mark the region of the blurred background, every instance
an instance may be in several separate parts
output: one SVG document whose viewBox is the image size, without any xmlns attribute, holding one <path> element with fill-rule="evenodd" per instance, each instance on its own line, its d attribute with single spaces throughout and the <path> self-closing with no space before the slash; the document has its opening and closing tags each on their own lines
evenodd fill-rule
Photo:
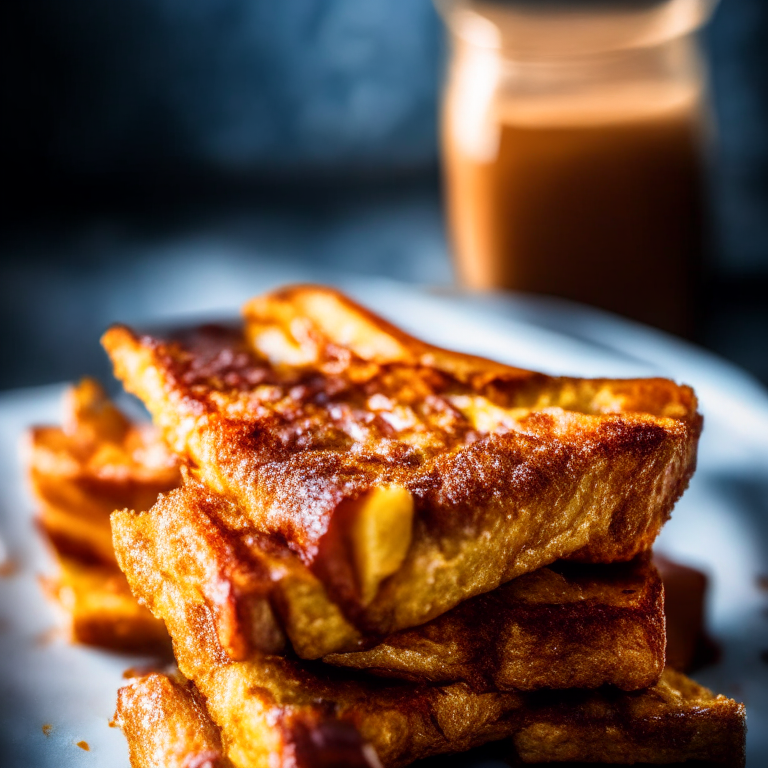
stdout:
<svg viewBox="0 0 768 768">
<path fill-rule="evenodd" d="M 459 286 L 511 289 L 580 299 L 687 336 L 768 381 L 768 4 L 761 0 L 721 0 L 708 24 L 684 44 L 700 45 L 704 70 L 676 43 L 654 42 L 653 76 L 665 84 L 681 76 L 694 92 L 707 76 L 709 92 L 683 113 L 701 128 L 701 140 L 668 138 L 670 121 L 645 107 L 657 98 L 632 89 L 632 73 L 614 63 L 647 43 L 591 41 L 596 50 L 568 52 L 591 68 L 564 87 L 558 37 L 544 31 L 544 51 L 521 50 L 504 32 L 460 16 L 467 9 L 444 3 L 454 44 L 431 0 L 118 0 L 32 0 L 1 4 L 2 72 L 0 283 L 0 389 L 106 374 L 97 339 L 106 325 L 233 308 L 274 279 L 333 282 L 339 275 L 387 277 L 449 292 Z M 612 222 L 613 241 L 582 224 L 616 196 L 613 189 L 632 189 L 635 197 L 601 213 L 600 222 Z M 608 131 L 599 116 L 576 120 L 578 131 L 561 114 L 588 113 L 579 99 L 587 92 L 612 110 Z M 624 3 L 640 13 L 669 3 Z M 594 85 L 611 72 L 610 95 Z M 447 92 L 446 107 L 441 151 L 440 106 Z M 643 214 L 625 222 L 623 204 Z M 559 237 L 543 244 L 537 234 L 553 230 Z M 599 153 L 616 146 L 612 167 Z M 622 4 L 601 0 L 600 14 Z M 530 225 L 529 240 L 517 237 Z"/>
</svg>

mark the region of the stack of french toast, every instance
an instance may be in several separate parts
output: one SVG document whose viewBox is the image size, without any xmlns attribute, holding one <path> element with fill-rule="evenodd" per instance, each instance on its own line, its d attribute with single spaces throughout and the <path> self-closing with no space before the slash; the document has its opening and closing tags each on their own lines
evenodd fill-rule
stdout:
<svg viewBox="0 0 768 768">
<path fill-rule="evenodd" d="M 665 665 L 664 591 L 650 556 L 652 544 L 694 471 L 701 420 L 693 390 L 662 379 L 628 380 L 557 378 L 437 348 L 407 335 L 334 290 L 299 285 L 247 302 L 239 327 L 206 326 L 158 338 L 115 326 L 102 339 L 118 377 L 149 409 L 154 426 L 131 423 L 91 380 L 70 392 L 64 428 L 38 428 L 31 433 L 31 475 L 41 508 L 39 521 L 59 558 L 60 573 L 47 584 L 69 618 L 74 640 L 125 650 L 163 649 L 170 638 L 178 670 L 135 676 L 118 694 L 117 721 L 128 738 L 132 768 L 390 768 L 495 742 L 505 760 L 516 762 L 680 763 L 691 760 L 738 766 L 744 764 L 744 706 L 702 687 Z"/>
</svg>

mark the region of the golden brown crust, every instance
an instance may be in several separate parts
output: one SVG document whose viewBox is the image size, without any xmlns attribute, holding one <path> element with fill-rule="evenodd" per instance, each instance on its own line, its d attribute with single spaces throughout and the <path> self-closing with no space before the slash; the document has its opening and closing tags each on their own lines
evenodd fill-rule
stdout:
<svg viewBox="0 0 768 768">
<path fill-rule="evenodd" d="M 402 766 L 431 755 L 464 751 L 491 741 L 514 737 L 517 753 L 528 762 L 569 759 L 599 762 L 682 762 L 692 758 L 743 766 L 744 708 L 729 699 L 708 694 L 687 699 L 665 678 L 651 689 L 615 696 L 601 691 L 569 696 L 560 692 L 534 694 L 474 693 L 463 684 L 425 687 L 375 687 L 353 680 L 333 681 L 283 666 L 283 661 L 269 660 L 258 671 L 253 663 L 240 663 L 217 669 L 198 683 L 206 692 L 211 714 L 222 725 L 233 761 L 242 768 L 264 765 L 258 736 L 272 712 L 333 712 L 336 719 L 352 723 L 385 766 Z M 236 704 L 232 692 L 241 700 L 246 696 L 241 716 L 234 716 Z"/>
<path fill-rule="evenodd" d="M 627 564 L 592 566 L 558 566 L 542 568 L 463 603 L 425 625 L 393 634 L 374 647 L 351 653 L 326 655 L 324 661 L 341 667 L 364 670 L 384 676 L 435 683 L 467 682 L 476 690 L 536 690 L 542 688 L 594 688 L 609 684 L 628 691 L 652 686 L 663 672 L 665 653 L 665 631 L 663 589 L 658 574 L 645 557 Z"/>
<path fill-rule="evenodd" d="M 208 714 L 213 721 L 218 721 L 227 754 L 236 768 L 362 768 L 381 764 L 387 768 L 404 766 L 419 758 L 462 750 L 507 738 L 517 761 L 531 762 L 569 761 L 623 764 L 646 763 L 673 764 L 696 760 L 739 768 L 744 765 L 745 712 L 742 705 L 704 689 L 678 673 L 667 670 L 657 684 L 643 691 L 625 693 L 604 689 L 597 691 L 544 692 L 535 694 L 471 693 L 463 684 L 447 686 L 378 685 L 328 673 L 317 667 L 268 656 L 259 661 L 203 667 L 192 660 L 190 669 L 198 671 Z M 144 720 L 131 730 L 131 711 L 123 712 L 122 723 L 130 740 L 136 739 Z M 171 745 L 161 724 L 152 727 L 163 735 L 161 744 L 181 755 L 183 745 Z M 190 687 L 180 690 L 190 697 L 193 726 L 199 714 Z M 175 705 L 170 717 L 177 718 L 186 710 Z M 185 643 L 181 657 L 193 644 Z"/>
<path fill-rule="evenodd" d="M 71 642 L 105 648 L 112 651 L 136 653 L 148 653 L 168 655 L 170 651 L 170 642 L 162 621 L 154 617 L 147 608 L 140 605 L 133 596 L 124 575 L 114 567 L 86 562 L 63 556 L 58 557 L 59 572 L 55 577 L 47 578 L 43 582 L 47 593 L 60 607 L 66 619 Z"/>
<path fill-rule="evenodd" d="M 216 643 L 232 660 L 245 658 L 256 649 L 277 653 L 284 647 L 284 636 L 272 610 L 272 595 L 275 583 L 280 584 L 280 573 L 272 565 L 272 552 L 281 552 L 257 533 L 246 534 L 241 540 L 227 533 L 214 513 L 226 503 L 196 484 L 188 484 L 162 497 L 150 512 L 138 514 L 126 510 L 114 512 L 112 520 L 115 549 L 121 567 L 128 577 L 135 594 L 159 616 L 153 592 L 160 590 L 165 579 L 172 580 L 187 600 L 205 605 L 209 609 L 217 636 Z"/>
<path fill-rule="evenodd" d="M 465 599 L 565 556 L 598 563 L 629 559 L 650 546 L 693 471 L 700 423 L 692 390 L 661 379 L 621 381 L 553 378 L 434 348 L 407 336 L 336 293 L 323 289 L 301 288 L 271 294 L 246 306 L 246 339 L 230 331 L 207 329 L 181 341 L 163 342 L 113 327 L 103 338 L 120 379 L 145 401 L 168 441 L 206 485 L 237 503 L 241 514 L 230 526 L 256 529 L 281 539 L 312 568 L 358 630 L 384 634 L 428 621 Z M 390 485 L 408 489 L 415 502 L 412 537 L 404 559 L 381 583 L 372 600 L 366 601 L 345 538 L 350 525 L 343 511 L 376 488 Z"/>
<path fill-rule="evenodd" d="M 232 764 L 224 754 L 220 732 L 207 713 L 203 698 L 191 683 L 178 674 L 171 676 L 160 673 L 154 673 L 135 679 L 119 691 L 115 722 L 123 731 L 128 742 L 132 768 L 231 768 Z M 270 726 L 282 743 L 283 749 L 271 764 L 285 768 L 378 768 L 379 764 L 354 727 L 318 711 L 302 713 L 290 713 L 274 718 Z"/>
<path fill-rule="evenodd" d="M 362 638 L 334 604 L 322 584 L 302 562 L 286 548 L 253 530 L 235 535 L 224 523 L 233 514 L 230 503 L 190 482 L 164 497 L 148 513 L 116 512 L 112 518 L 117 556 L 135 592 L 161 617 L 157 594 L 171 580 L 186 604 L 205 605 L 216 633 L 216 644 L 233 660 L 246 659 L 259 651 L 280 652 L 284 632 L 302 656 L 320 657 L 331 663 L 417 681 L 440 682 L 466 681 L 478 690 L 593 687 L 608 683 L 630 690 L 655 683 L 664 665 L 663 595 L 658 575 L 644 557 L 633 563 L 604 566 L 561 565 L 556 571 L 547 567 L 514 580 L 492 592 L 472 598 L 425 625 L 384 638 Z M 326 655 L 326 650 L 344 642 L 349 652 Z"/>
<path fill-rule="evenodd" d="M 147 510 L 161 493 L 174 487 L 180 480 L 178 464 L 151 426 L 133 424 L 110 402 L 101 386 L 93 380 L 85 379 L 65 394 L 64 423 L 63 427 L 34 427 L 30 433 L 27 458 L 32 488 L 40 504 L 37 523 L 52 546 L 57 560 L 58 574 L 45 580 L 47 591 L 63 610 L 73 642 L 132 652 L 167 652 L 170 644 L 163 625 L 133 598 L 125 578 L 118 568 L 113 550 L 109 516 L 114 509 L 129 506 Z"/>
<path fill-rule="evenodd" d="M 192 685 L 179 676 L 174 678 L 158 672 L 134 679 L 119 690 L 115 722 L 123 731 L 128 742 L 131 768 L 233 768 L 223 752 L 219 730 L 208 716 L 201 698 Z"/>
<path fill-rule="evenodd" d="M 667 669 L 658 684 L 646 690 L 625 694 L 607 691 L 596 694 L 574 691 L 560 693 L 556 704 L 551 698 L 532 699 L 529 723 L 513 737 L 515 749 L 522 760 L 530 763 L 571 761 L 613 763 L 675 763 L 690 760 L 699 760 L 738 768 L 745 764 L 745 707 L 726 697 L 715 694 L 675 671 Z M 589 721 L 589 727 L 584 729 L 584 720 Z"/>
<path fill-rule="evenodd" d="M 40 505 L 39 524 L 59 552 L 82 559 L 115 564 L 108 518 L 112 511 L 120 508 L 149 509 L 161 494 L 177 486 L 180 481 L 178 462 L 164 445 L 156 431 L 149 425 L 133 424 L 115 407 L 99 384 L 91 379 L 85 379 L 69 389 L 65 395 L 63 427 L 43 426 L 31 428 L 28 442 L 27 461 L 32 489 Z"/>
</svg>

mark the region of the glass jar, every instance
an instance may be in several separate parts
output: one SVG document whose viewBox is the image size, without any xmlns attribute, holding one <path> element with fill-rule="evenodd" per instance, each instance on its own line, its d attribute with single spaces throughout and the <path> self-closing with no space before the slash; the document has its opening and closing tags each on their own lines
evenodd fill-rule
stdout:
<svg viewBox="0 0 768 768">
<path fill-rule="evenodd" d="M 443 99 L 442 150 L 450 238 L 460 282 L 472 289 L 504 288 L 553 295 L 592 304 L 686 336 L 691 332 L 693 293 L 702 258 L 703 138 L 706 132 L 704 73 L 695 35 L 714 5 L 706 0 L 565 3 L 486 0 L 436 0 L 451 33 L 452 51 Z"/>
</svg>

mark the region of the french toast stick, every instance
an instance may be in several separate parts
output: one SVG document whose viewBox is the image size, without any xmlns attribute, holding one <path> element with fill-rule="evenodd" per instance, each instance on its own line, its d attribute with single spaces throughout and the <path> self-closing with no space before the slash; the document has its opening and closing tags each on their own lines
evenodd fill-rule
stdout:
<svg viewBox="0 0 768 768">
<path fill-rule="evenodd" d="M 501 749 L 514 763 L 571 762 L 621 764 L 676 764 L 693 760 L 736 768 L 744 765 L 745 707 L 723 696 L 718 696 L 670 669 L 653 687 L 630 693 L 612 690 L 552 692 L 533 694 L 471 693 L 462 685 L 424 687 L 403 683 L 393 686 L 377 686 L 315 674 L 300 669 L 301 663 L 266 657 L 259 663 L 236 663 L 210 669 L 202 684 L 209 695 L 199 698 L 193 686 L 168 679 L 156 673 L 131 683 L 119 693 L 117 719 L 129 741 L 133 768 L 176 765 L 184 750 L 185 733 L 193 732 L 195 739 L 189 746 L 189 754 L 204 750 L 221 760 L 223 750 L 237 768 L 365 768 L 405 766 L 422 757 L 460 752 L 493 740 L 507 740 Z M 201 728 L 200 717 L 210 715 L 209 727 Z M 155 764 L 144 757 L 151 748 Z M 201 729 L 207 736 L 201 745 Z"/>
<path fill-rule="evenodd" d="M 650 684 L 660 675 L 663 653 L 663 627 L 660 621 L 661 597 L 657 579 L 646 566 L 619 567 L 579 574 L 572 569 L 570 582 L 561 574 L 547 569 L 507 585 L 507 593 L 521 597 L 514 610 L 498 611 L 502 594 L 462 606 L 432 624 L 363 651 L 326 657 L 331 663 L 370 669 L 380 674 L 437 682 L 468 680 L 474 685 L 522 689 L 544 687 L 595 687 L 607 682 L 629 690 Z M 156 494 L 160 477 L 170 484 L 175 476 L 166 470 L 173 464 L 156 444 L 148 429 L 131 424 L 109 403 L 100 387 L 88 379 L 68 392 L 64 428 L 42 428 L 43 440 L 31 442 L 37 481 L 44 479 L 49 498 L 68 495 L 57 491 L 57 478 L 99 476 L 99 490 L 91 496 L 88 483 L 81 482 L 78 496 L 86 509 L 97 508 L 97 513 L 81 516 L 63 509 L 66 538 L 52 537 L 60 563 L 60 575 L 46 580 L 48 591 L 68 615 L 71 638 L 77 642 L 122 650 L 163 650 L 168 642 L 162 624 L 134 602 L 122 574 L 105 566 L 114 559 L 110 530 L 104 526 L 104 511 L 96 506 L 108 498 L 107 507 Z M 332 630 L 333 618 L 320 622 L 317 617 L 333 617 L 334 609 L 320 585 L 297 559 L 273 546 L 260 555 L 274 585 L 269 598 L 282 607 L 281 623 L 306 655 L 312 642 L 324 643 Z M 196 503 L 190 498 L 181 512 L 199 523 L 208 512 L 198 496 Z M 163 555 L 165 566 L 182 556 L 184 566 L 205 552 L 203 546 L 188 555 L 184 548 Z M 120 429 L 92 429 L 96 414 L 111 416 Z M 89 531 L 96 530 L 108 556 L 94 558 Z M 558 641 L 542 646 L 539 639 L 545 627 L 557 633 Z M 335 610 L 338 626 L 352 638 L 357 634 Z M 115 433 L 123 436 L 122 446 L 132 443 L 140 449 L 131 452 L 116 448 Z M 238 632 L 260 626 L 251 615 Z M 499 650 L 489 656 L 486 646 L 491 639 Z M 226 592 L 237 601 L 239 591 L 231 584 Z M 622 595 L 622 589 L 632 587 L 632 596 Z M 308 609 L 310 597 L 315 603 L 313 612 Z M 155 524 L 162 518 L 155 516 L 148 519 Z M 475 616 L 487 618 L 483 624 Z"/>
<path fill-rule="evenodd" d="M 162 621 L 154 617 L 148 609 L 138 603 L 132 594 L 125 577 L 116 567 L 98 563 L 86 562 L 63 555 L 58 555 L 58 574 L 43 579 L 44 590 L 59 606 L 66 620 L 69 641 L 121 652 L 169 655 L 171 650 L 170 641 Z"/>
<path fill-rule="evenodd" d="M 464 600 L 562 558 L 598 563 L 628 560 L 649 548 L 694 470 L 701 421 L 692 389 L 662 379 L 624 380 L 556 378 L 433 347 L 412 338 L 330 289 L 300 287 L 279 291 L 246 304 L 243 331 L 207 327 L 171 341 L 137 335 L 118 325 L 102 338 L 120 380 L 145 402 L 168 443 L 201 482 L 236 504 L 237 516 L 224 522 L 228 538 L 257 531 L 285 542 L 321 581 L 330 596 L 360 633 L 384 635 L 429 621 Z"/>
<path fill-rule="evenodd" d="M 593 566 L 557 564 L 534 571 L 486 593 L 466 601 L 424 625 L 395 633 L 372 647 L 355 652 L 327 654 L 322 660 L 333 665 L 416 682 L 446 683 L 464 681 L 477 690 L 590 689 L 609 684 L 623 690 L 635 690 L 653 685 L 663 672 L 665 656 L 665 627 L 663 588 L 657 571 L 643 554 L 629 563 Z"/>
<path fill-rule="evenodd" d="M 173 676 L 156 672 L 135 678 L 119 690 L 115 722 L 123 731 L 128 742 L 131 768 L 232 768 L 232 764 L 224 755 L 218 727 L 210 720 L 201 697 L 190 683 L 177 675 Z"/>
<path fill-rule="evenodd" d="M 141 510 L 150 508 L 161 492 L 170 490 L 180 482 L 178 463 L 151 426 L 132 423 L 107 397 L 100 385 L 91 379 L 86 379 L 66 390 L 63 426 L 36 427 L 31 430 L 27 444 L 27 462 L 32 489 L 40 505 L 36 521 L 52 547 L 57 563 L 57 574 L 43 578 L 46 593 L 60 606 L 66 619 L 70 639 L 74 642 L 128 652 L 168 652 L 170 644 L 163 624 L 135 600 L 115 560 L 109 517 L 114 509 L 134 505 Z"/>
<path fill-rule="evenodd" d="M 653 684 L 663 670 L 665 645 L 663 591 L 658 575 L 645 555 L 629 563 L 602 565 L 561 564 L 522 576 L 491 592 L 472 598 L 424 625 L 381 638 L 361 636 L 338 609 L 314 574 L 291 551 L 256 533 L 233 539 L 226 536 L 222 521 L 233 514 L 230 503 L 192 481 L 161 498 L 149 512 L 116 511 L 112 517 L 117 557 L 134 591 L 160 617 L 165 618 L 159 596 L 168 581 L 173 583 L 183 604 L 205 608 L 215 631 L 217 647 L 232 660 L 244 660 L 260 652 L 285 653 L 287 638 L 300 656 L 321 657 L 330 664 L 368 670 L 383 675 L 425 682 L 467 682 L 475 689 L 528 690 L 540 688 L 597 687 L 607 683 L 629 690 Z M 340 645 L 343 638 L 350 652 L 329 654 L 322 651 Z"/>
<path fill-rule="evenodd" d="M 148 509 L 154 504 L 159 494 L 170 490 L 179 484 L 180 478 L 177 460 L 166 448 L 156 431 L 149 425 L 132 423 L 109 399 L 101 386 L 92 379 L 85 379 L 65 393 L 63 426 L 40 426 L 31 429 L 27 445 L 27 461 L 31 487 L 40 505 L 38 523 L 58 552 L 83 560 L 115 564 L 109 521 L 111 511 L 122 508 Z"/>
</svg>

